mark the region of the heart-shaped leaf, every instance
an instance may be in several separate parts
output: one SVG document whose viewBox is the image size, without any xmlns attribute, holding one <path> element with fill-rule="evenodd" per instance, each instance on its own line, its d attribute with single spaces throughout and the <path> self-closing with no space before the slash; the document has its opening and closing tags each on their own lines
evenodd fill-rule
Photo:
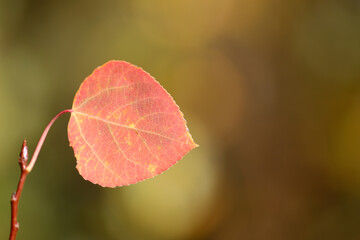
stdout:
<svg viewBox="0 0 360 240">
<path fill-rule="evenodd" d="M 88 77 L 84 80 L 75 96 L 68 128 L 68 135 L 70 144 L 73 148 L 77 161 L 77 168 L 80 174 L 86 179 L 102 186 L 113 187 L 131 184 L 154 176 L 164 171 L 173 165 L 189 151 L 197 146 L 188 131 L 183 115 L 172 98 L 156 80 L 140 68 L 123 61 L 111 61 L 98 68 Z"/>
</svg>

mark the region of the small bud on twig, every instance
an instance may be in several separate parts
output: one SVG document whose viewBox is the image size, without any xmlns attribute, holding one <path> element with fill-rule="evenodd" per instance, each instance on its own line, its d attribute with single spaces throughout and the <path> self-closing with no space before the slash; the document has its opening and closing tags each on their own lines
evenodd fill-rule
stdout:
<svg viewBox="0 0 360 240">
<path fill-rule="evenodd" d="M 24 139 L 21 149 L 20 154 L 19 163 L 22 170 L 23 170 L 27 167 L 28 155 L 28 151 L 26 139 Z"/>
</svg>

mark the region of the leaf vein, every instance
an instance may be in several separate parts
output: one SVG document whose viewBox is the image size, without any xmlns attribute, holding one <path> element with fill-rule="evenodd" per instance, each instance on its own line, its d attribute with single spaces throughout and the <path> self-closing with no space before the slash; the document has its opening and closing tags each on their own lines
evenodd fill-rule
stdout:
<svg viewBox="0 0 360 240">
<path fill-rule="evenodd" d="M 146 130 L 133 127 L 132 127 L 114 122 L 106 120 L 96 116 L 90 115 L 86 113 L 80 112 L 74 110 L 72 113 L 75 115 L 76 114 L 82 115 L 86 117 L 101 121 L 111 125 L 122 127 L 127 129 L 132 130 L 149 134 L 156 135 L 169 140 L 178 142 L 182 143 L 186 143 L 177 139 L 174 139 L 158 133 L 151 131 Z"/>
<path fill-rule="evenodd" d="M 83 139 L 84 141 L 89 147 L 95 156 L 104 167 L 105 168 L 109 170 L 110 172 L 119 177 L 121 177 L 120 175 L 115 172 L 111 169 L 106 166 L 101 159 L 96 153 L 92 146 L 89 144 L 82 132 L 82 130 L 78 122 L 78 120 L 75 114 L 74 116 L 76 120 L 76 123 L 78 127 L 80 135 Z"/>
<path fill-rule="evenodd" d="M 137 82 L 128 85 L 122 86 L 110 87 L 102 89 L 102 90 L 95 94 L 86 98 L 86 99 L 73 109 L 74 110 L 78 109 L 82 107 L 90 101 L 102 94 L 104 92 L 111 90 L 117 90 L 127 88 L 140 83 L 142 82 Z"/>
</svg>

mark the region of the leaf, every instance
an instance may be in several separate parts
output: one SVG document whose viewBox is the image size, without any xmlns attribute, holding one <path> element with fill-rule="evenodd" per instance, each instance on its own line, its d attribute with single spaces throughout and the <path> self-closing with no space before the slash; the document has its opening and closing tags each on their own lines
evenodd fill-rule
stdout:
<svg viewBox="0 0 360 240">
<path fill-rule="evenodd" d="M 75 96 L 68 128 L 68 137 L 77 159 L 77 169 L 84 179 L 105 187 L 113 187 L 131 184 L 150 178 L 165 171 L 179 160 L 188 152 L 197 146 L 194 142 L 186 126 L 185 120 L 177 105 L 163 87 L 152 77 L 140 68 L 123 61 L 117 61 L 113 60 L 96 69 L 91 75 L 84 80 Z"/>
</svg>

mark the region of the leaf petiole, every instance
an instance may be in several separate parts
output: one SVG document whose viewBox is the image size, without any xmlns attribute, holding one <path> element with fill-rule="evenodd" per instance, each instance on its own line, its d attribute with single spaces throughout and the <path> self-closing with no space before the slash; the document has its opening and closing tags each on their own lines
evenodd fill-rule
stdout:
<svg viewBox="0 0 360 240">
<path fill-rule="evenodd" d="M 25 170 L 28 172 L 30 172 L 34 166 L 35 164 L 40 151 L 47 135 L 52 125 L 58 117 L 65 113 L 74 111 L 71 109 L 66 109 L 68 110 L 64 110 L 55 116 L 49 123 L 45 129 L 39 141 L 32 157 L 30 161 Z"/>
</svg>

